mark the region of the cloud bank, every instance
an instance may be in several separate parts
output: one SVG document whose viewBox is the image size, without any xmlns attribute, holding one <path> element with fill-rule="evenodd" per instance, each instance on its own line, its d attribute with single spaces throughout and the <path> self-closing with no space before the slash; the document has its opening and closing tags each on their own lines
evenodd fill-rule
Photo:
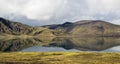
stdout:
<svg viewBox="0 0 120 64">
<path fill-rule="evenodd" d="M 28 23 L 32 22 L 37 23 L 33 25 L 49 24 L 58 23 L 62 23 L 68 21 L 75 22 L 73 21 L 84 20 L 97 20 L 95 19 L 101 20 L 105 20 L 113 23 L 120 24 L 119 19 L 120 21 L 120 6 L 119 8 L 120 4 L 120 0 L 0 0 L 0 16 L 3 17 L 8 17 L 13 20 L 20 21 L 24 23 Z M 38 21 L 33 21 L 33 20 L 37 20 Z M 31 18 L 32 21 L 30 21 Z M 28 20 L 29 19 L 29 22 Z"/>
</svg>

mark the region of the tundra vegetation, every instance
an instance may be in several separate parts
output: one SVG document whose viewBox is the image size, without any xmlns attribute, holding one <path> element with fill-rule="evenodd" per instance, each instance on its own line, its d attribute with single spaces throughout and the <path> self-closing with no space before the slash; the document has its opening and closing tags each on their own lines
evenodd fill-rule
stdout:
<svg viewBox="0 0 120 64">
<path fill-rule="evenodd" d="M 48 52 L 46 53 L 32 52 L 27 53 L 29 52 L 13 52 L 11 53 L 0 53 L 0 63 L 3 64 L 120 64 L 120 53 L 102 53 L 86 52 L 79 52 L 81 53 L 77 52 Z"/>
</svg>

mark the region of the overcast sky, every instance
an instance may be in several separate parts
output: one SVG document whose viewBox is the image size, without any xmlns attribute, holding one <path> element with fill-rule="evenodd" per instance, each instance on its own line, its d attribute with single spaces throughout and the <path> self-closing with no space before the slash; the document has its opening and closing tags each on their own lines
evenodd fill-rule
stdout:
<svg viewBox="0 0 120 64">
<path fill-rule="evenodd" d="M 28 24 L 32 25 L 36 25 L 53 24 L 67 22 L 73 22 L 81 20 L 103 20 L 117 24 L 120 24 L 120 0 L 0 0 L 0 16 L 3 17 L 9 18 L 9 19 L 17 21 Z"/>
</svg>

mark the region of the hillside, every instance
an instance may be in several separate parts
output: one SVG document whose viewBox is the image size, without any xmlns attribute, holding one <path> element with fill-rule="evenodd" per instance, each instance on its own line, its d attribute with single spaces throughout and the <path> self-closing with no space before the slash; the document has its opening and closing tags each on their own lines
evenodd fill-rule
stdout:
<svg viewBox="0 0 120 64">
<path fill-rule="evenodd" d="M 63 24 L 56 25 L 52 26 L 54 25 L 45 26 L 50 29 L 54 29 L 55 30 L 55 34 L 57 35 L 61 35 L 59 36 L 63 35 L 67 35 L 68 37 L 68 35 L 73 36 L 120 36 L 120 26 L 118 25 L 113 24 L 105 21 L 99 20 L 81 20 L 83 21 L 79 21 L 74 23 L 67 22 Z"/>
<path fill-rule="evenodd" d="M 75 35 L 80 35 L 81 33 L 82 35 L 94 35 L 94 36 L 120 36 L 120 26 L 112 24 L 104 21 L 106 21 L 96 20 L 96 21 L 90 21 L 90 22 L 86 22 L 86 23 L 80 23 L 79 25 L 78 23 L 75 23 L 75 25 L 72 26 L 71 28 L 67 28 L 70 29 L 70 33 Z M 72 29 L 71 29 L 72 28 Z"/>
<path fill-rule="evenodd" d="M 18 22 L 14 22 L 3 18 L 0 18 L 0 33 L 1 35 L 5 34 L 16 35 L 33 35 L 31 36 L 35 35 L 39 36 L 37 35 L 43 36 L 47 36 L 48 35 L 53 36 L 52 32 L 53 31 L 46 28 L 40 27 L 39 28 L 26 25 Z"/>
<path fill-rule="evenodd" d="M 14 22 L 3 18 L 0 18 L 0 33 L 1 35 L 5 34 L 16 35 L 24 35 L 39 36 L 79 36 L 77 37 L 82 36 L 107 36 L 105 37 L 112 36 L 120 36 L 120 26 L 118 25 L 114 25 L 116 24 L 109 23 L 105 21 L 99 20 L 84 20 L 72 23 L 70 22 L 65 22 L 64 24 L 48 25 L 40 27 L 34 27 L 23 24 L 18 22 Z"/>
</svg>

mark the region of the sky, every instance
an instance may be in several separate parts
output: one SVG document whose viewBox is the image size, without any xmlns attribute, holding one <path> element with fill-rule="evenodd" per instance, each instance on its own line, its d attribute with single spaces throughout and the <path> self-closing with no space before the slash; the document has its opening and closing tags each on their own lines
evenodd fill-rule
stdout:
<svg viewBox="0 0 120 64">
<path fill-rule="evenodd" d="M 74 22 L 82 20 L 105 20 L 105 21 L 120 25 L 120 0 L 0 0 L 0 17 L 2 17 L 19 22 L 20 22 L 31 25 L 36 26 L 42 25 L 55 24 L 67 22 Z"/>
</svg>

